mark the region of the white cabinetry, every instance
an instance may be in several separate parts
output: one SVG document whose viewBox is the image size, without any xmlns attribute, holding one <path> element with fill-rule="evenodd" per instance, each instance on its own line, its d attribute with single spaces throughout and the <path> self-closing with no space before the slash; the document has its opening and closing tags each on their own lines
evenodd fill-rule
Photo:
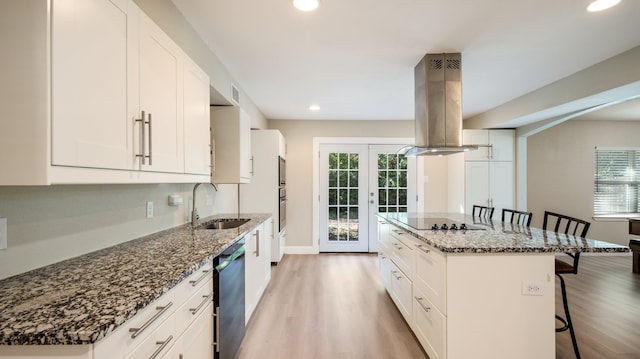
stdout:
<svg viewBox="0 0 640 359">
<path fill-rule="evenodd" d="M 200 182 L 209 180 L 209 169 L 192 170 L 185 165 L 185 126 L 198 126 L 197 130 L 189 127 L 189 132 L 208 133 L 208 110 L 198 112 L 199 120 L 185 125 L 185 104 L 208 108 L 208 76 L 199 68 L 200 81 L 207 84 L 207 89 L 201 87 L 194 91 L 187 70 L 196 67 L 182 50 L 130 0 L 63 0 L 50 2 L 43 0 L 28 2 L 1 2 L 0 19 L 6 30 L 0 36 L 0 46 L 13 49 L 3 55 L 3 65 L 0 71 L 3 77 L 0 116 L 7 119 L 0 135 L 0 185 L 40 185 L 74 183 L 143 183 Z M 209 149 L 197 156 L 201 163 L 204 156 L 209 163 Z M 190 121 L 196 112 L 190 112 Z"/>
<path fill-rule="evenodd" d="M 213 148 L 212 183 L 250 183 L 253 170 L 253 160 L 251 156 L 251 121 L 249 115 L 238 106 L 212 106 L 210 111 L 211 121 L 211 141 Z"/>
<path fill-rule="evenodd" d="M 198 66 L 188 58 L 184 68 L 184 101 L 183 105 L 184 111 L 184 172 L 191 174 L 211 175 L 211 156 L 210 115 L 209 96 L 210 88 L 208 75 Z"/>
<path fill-rule="evenodd" d="M 555 298 L 553 276 L 554 254 L 502 254 L 444 253 L 416 238 L 402 233 L 406 231 L 379 218 L 379 274 L 389 294 L 430 358 L 452 359 L 481 358 L 523 358 L 534 359 L 555 357 L 555 339 L 554 320 Z M 520 291 L 524 280 L 535 280 L 545 284 L 544 296 L 526 296 Z M 413 272 L 405 272 L 401 263 L 406 259 Z M 405 256 L 393 252 L 407 251 L 405 246 L 409 247 L 413 255 Z"/>
<path fill-rule="evenodd" d="M 254 170 L 251 183 L 240 185 L 240 211 L 246 213 L 271 213 L 274 223 L 272 234 L 273 239 L 270 243 L 271 247 L 271 262 L 279 262 L 284 254 L 285 245 L 284 241 L 285 233 L 279 229 L 280 218 L 279 175 L 279 157 L 285 158 L 285 140 L 279 130 L 251 130 L 251 146 Z"/>
<path fill-rule="evenodd" d="M 270 246 L 268 246 L 268 240 L 271 238 L 267 232 L 265 235 L 265 230 L 272 226 L 272 219 L 270 219 L 257 227 L 246 236 L 246 241 L 245 245 L 246 251 L 245 274 L 245 324 L 249 321 L 251 316 L 255 310 L 267 286 L 271 276 Z"/>
<path fill-rule="evenodd" d="M 514 130 L 463 130 L 464 144 L 486 145 L 491 147 L 480 147 L 478 151 L 465 152 L 465 212 L 471 214 L 473 204 L 495 207 L 494 217 L 500 215 L 502 208 L 515 208 L 515 197 Z"/>
<path fill-rule="evenodd" d="M 135 23 L 134 11 L 126 6 L 120 7 L 113 2 L 101 0 L 58 0 L 52 6 L 51 92 L 52 110 L 51 118 L 52 136 L 52 165 L 125 169 L 133 169 L 134 162 L 132 156 L 132 127 L 128 119 L 128 81 L 127 77 L 128 53 L 128 42 L 132 38 L 131 29 L 128 25 Z"/>
</svg>

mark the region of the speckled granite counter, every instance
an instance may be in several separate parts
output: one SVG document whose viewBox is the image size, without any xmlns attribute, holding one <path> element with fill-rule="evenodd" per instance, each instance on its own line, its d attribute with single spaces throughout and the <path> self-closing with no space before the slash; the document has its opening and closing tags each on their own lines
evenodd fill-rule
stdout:
<svg viewBox="0 0 640 359">
<path fill-rule="evenodd" d="M 211 260 L 230 245 L 271 216 L 262 214 L 241 214 L 240 217 L 252 219 L 238 228 L 222 230 L 193 229 L 187 224 L 38 269 L 0 281 L 0 345 L 39 344 L 87 344 L 96 342 L 132 317 L 140 310 Z M 237 216 L 221 214 L 201 220 L 203 224 L 216 218 Z"/>
<path fill-rule="evenodd" d="M 629 248 L 611 243 L 546 231 L 536 228 L 507 224 L 497 221 L 480 222 L 468 215 L 447 213 L 379 213 L 378 217 L 388 220 L 392 224 L 407 231 L 417 238 L 445 253 L 559 253 L 580 251 L 581 252 L 629 252 Z M 407 224 L 410 217 L 417 218 L 446 218 L 459 223 L 473 224 L 485 228 L 482 230 L 453 231 L 435 230 L 418 230 L 411 227 Z"/>
</svg>

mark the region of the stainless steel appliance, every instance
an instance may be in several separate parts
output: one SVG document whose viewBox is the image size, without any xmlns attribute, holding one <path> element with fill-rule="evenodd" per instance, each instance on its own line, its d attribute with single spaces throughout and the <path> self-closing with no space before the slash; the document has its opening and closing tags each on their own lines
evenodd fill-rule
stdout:
<svg viewBox="0 0 640 359">
<path fill-rule="evenodd" d="M 214 359 L 234 359 L 245 334 L 245 239 L 243 238 L 221 253 L 214 261 L 214 302 L 216 306 L 214 332 Z"/>
<path fill-rule="evenodd" d="M 278 156 L 278 160 L 279 160 L 278 164 L 279 182 L 279 186 L 283 187 L 286 183 L 286 162 L 284 158 L 280 156 Z"/>
</svg>

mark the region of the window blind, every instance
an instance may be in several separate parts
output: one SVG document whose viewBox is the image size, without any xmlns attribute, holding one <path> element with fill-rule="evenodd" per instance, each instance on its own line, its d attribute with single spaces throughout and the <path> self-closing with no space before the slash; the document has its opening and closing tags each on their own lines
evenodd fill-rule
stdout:
<svg viewBox="0 0 640 359">
<path fill-rule="evenodd" d="M 640 179 L 640 149 L 600 149 L 596 148 L 595 153 L 594 194 L 594 215 L 636 214 L 640 211 L 638 198 Z"/>
</svg>

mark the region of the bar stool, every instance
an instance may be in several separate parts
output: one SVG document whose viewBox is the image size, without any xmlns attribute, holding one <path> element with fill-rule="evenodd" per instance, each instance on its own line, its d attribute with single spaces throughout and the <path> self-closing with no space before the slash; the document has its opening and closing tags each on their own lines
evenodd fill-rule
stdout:
<svg viewBox="0 0 640 359">
<path fill-rule="evenodd" d="M 556 329 L 556 332 L 570 331 L 573 347 L 577 359 L 580 358 L 577 342 L 573 325 L 570 315 L 567 298 L 566 288 L 564 279 L 561 274 L 577 274 L 580 252 L 565 253 L 572 258 L 571 263 L 555 258 L 555 274 L 560 280 L 563 304 L 565 314 L 564 318 L 556 314 L 556 318 L 564 325 Z M 546 230 L 549 224 L 549 230 L 560 233 L 575 235 L 585 238 L 590 226 L 589 222 L 561 214 L 545 211 L 543 223 L 543 229 Z M 550 222 L 555 219 L 555 223 L 552 230 Z M 561 230 L 561 223 L 563 223 L 564 230 Z"/>
<path fill-rule="evenodd" d="M 483 219 L 492 219 L 493 214 L 494 210 L 494 207 L 490 207 L 477 205 L 473 205 L 472 210 L 472 217 L 477 217 Z M 478 214 L 476 216 L 476 212 L 477 210 Z"/>
<path fill-rule="evenodd" d="M 529 227 L 532 219 L 532 212 L 521 211 L 510 209 L 506 209 L 502 208 L 502 222 L 505 222 L 506 215 L 510 215 L 509 219 L 509 223 L 514 223 L 514 218 L 516 224 L 525 226 Z"/>
</svg>

